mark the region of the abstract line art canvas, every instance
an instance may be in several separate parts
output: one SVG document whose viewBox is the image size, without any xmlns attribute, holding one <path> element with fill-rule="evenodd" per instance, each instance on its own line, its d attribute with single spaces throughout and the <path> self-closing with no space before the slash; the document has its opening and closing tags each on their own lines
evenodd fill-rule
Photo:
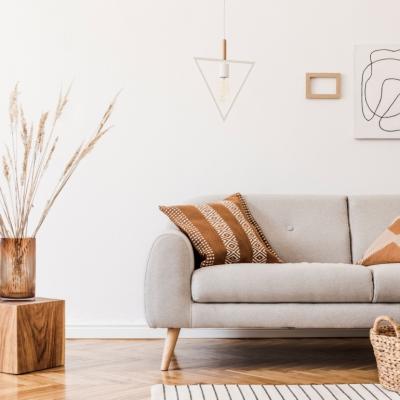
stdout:
<svg viewBox="0 0 400 400">
<path fill-rule="evenodd" d="M 378 45 L 361 45 L 355 46 L 354 57 L 354 70 L 355 117 L 354 130 L 355 138 L 362 139 L 400 139 L 400 45 Z"/>
</svg>

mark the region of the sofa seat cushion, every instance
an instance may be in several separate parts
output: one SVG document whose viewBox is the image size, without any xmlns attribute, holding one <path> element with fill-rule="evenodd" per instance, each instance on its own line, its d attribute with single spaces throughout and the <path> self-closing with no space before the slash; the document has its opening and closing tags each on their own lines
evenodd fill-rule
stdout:
<svg viewBox="0 0 400 400">
<path fill-rule="evenodd" d="M 368 268 L 350 264 L 310 263 L 262 264 L 243 264 L 222 265 L 199 269 L 192 274 L 192 300 L 201 303 L 320 303 L 371 302 L 373 297 L 372 271 Z"/>
<path fill-rule="evenodd" d="M 390 264 L 383 264 L 371 266 L 366 268 L 373 272 L 374 290 L 374 295 L 373 302 L 378 303 L 395 303 L 400 302 L 400 263 L 394 263 Z"/>
</svg>

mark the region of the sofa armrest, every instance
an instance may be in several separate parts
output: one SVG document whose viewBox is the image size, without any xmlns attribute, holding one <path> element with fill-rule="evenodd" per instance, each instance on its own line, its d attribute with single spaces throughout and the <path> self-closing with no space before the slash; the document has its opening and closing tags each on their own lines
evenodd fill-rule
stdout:
<svg viewBox="0 0 400 400">
<path fill-rule="evenodd" d="M 192 245 L 186 236 L 179 231 L 172 231 L 159 235 L 152 246 L 148 260 L 145 281 L 145 312 L 147 321 L 150 327 L 161 328 L 182 328 L 191 326 L 191 276 L 194 269 L 194 255 Z"/>
</svg>

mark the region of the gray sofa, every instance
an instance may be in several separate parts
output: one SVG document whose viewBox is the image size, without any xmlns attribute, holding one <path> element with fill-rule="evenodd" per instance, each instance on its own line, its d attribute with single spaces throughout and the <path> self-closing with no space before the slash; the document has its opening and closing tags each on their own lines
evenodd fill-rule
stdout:
<svg viewBox="0 0 400 400">
<path fill-rule="evenodd" d="M 181 328 L 369 328 L 378 315 L 387 314 L 400 320 L 400 264 L 388 264 L 369 267 L 354 265 L 374 239 L 400 214 L 400 196 L 394 195 L 378 196 L 347 196 L 271 195 L 244 195 L 251 211 L 273 247 L 286 264 L 234 264 L 195 269 L 194 253 L 190 242 L 186 236 L 172 226 L 169 231 L 160 235 L 153 244 L 148 261 L 145 283 L 145 303 L 146 317 L 150 328 L 168 328 L 161 370 L 167 370 Z M 218 196 L 195 199 L 199 202 L 222 199 Z"/>
</svg>

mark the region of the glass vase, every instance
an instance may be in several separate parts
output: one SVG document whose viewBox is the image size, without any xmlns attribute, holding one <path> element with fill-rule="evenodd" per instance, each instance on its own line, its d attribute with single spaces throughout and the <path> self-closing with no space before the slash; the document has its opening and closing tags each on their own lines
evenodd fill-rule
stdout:
<svg viewBox="0 0 400 400">
<path fill-rule="evenodd" d="M 35 238 L 2 238 L 0 241 L 0 297 L 4 299 L 13 300 L 33 299 L 35 295 L 36 253 L 36 242 Z"/>
</svg>

